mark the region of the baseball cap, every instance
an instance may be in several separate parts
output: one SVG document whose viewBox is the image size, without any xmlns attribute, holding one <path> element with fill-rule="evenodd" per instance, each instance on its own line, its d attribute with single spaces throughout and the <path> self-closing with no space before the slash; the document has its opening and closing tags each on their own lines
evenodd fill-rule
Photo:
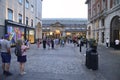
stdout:
<svg viewBox="0 0 120 80">
<path fill-rule="evenodd" d="M 9 36 L 9 34 L 5 34 L 4 38 L 8 38 Z"/>
</svg>

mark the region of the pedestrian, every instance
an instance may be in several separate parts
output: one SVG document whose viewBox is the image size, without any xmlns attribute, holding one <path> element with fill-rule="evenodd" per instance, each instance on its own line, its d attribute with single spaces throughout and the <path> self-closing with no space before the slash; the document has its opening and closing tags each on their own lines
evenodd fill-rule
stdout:
<svg viewBox="0 0 120 80">
<path fill-rule="evenodd" d="M 40 47 L 40 43 L 41 43 L 40 39 L 38 37 L 37 44 L 38 49 Z"/>
<path fill-rule="evenodd" d="M 51 42 L 51 48 L 54 49 L 54 39 L 52 37 Z"/>
<path fill-rule="evenodd" d="M 7 76 L 11 76 L 13 74 L 10 72 L 9 71 L 11 59 L 10 45 L 9 39 L 9 35 L 7 34 L 5 34 L 4 39 L 0 40 L 0 47 L 1 45 L 0 49 L 1 47 L 1 52 L 2 64 L 3 74 Z"/>
<path fill-rule="evenodd" d="M 43 41 L 43 49 L 46 49 L 46 38 L 44 38 Z"/>
<path fill-rule="evenodd" d="M 108 48 L 109 40 L 109 38 L 106 38 L 106 48 Z"/>
<path fill-rule="evenodd" d="M 78 40 L 79 47 L 80 53 L 82 51 L 81 40 L 81 39 Z"/>
<path fill-rule="evenodd" d="M 20 75 L 22 75 L 26 74 L 25 69 L 24 71 L 25 64 L 27 60 L 27 56 L 26 51 L 28 49 L 24 42 L 20 39 L 18 41 L 17 39 L 16 46 L 20 46 L 21 48 L 21 52 L 23 53 L 19 56 L 17 56 L 17 61 L 19 62 L 20 66 Z"/>
<path fill-rule="evenodd" d="M 120 42 L 117 38 L 115 41 L 115 49 L 119 49 L 119 44 Z"/>
</svg>

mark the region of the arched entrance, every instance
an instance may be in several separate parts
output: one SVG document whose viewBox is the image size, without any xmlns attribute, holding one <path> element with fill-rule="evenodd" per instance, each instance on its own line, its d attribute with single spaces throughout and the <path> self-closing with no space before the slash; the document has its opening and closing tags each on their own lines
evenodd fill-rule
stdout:
<svg viewBox="0 0 120 80">
<path fill-rule="evenodd" d="M 116 16 L 112 18 L 114 19 L 111 20 L 110 33 L 110 46 L 113 47 L 114 47 L 114 43 L 115 39 L 119 39 L 120 41 L 120 16 Z"/>
<path fill-rule="evenodd" d="M 36 32 L 36 36 L 37 40 L 39 37 L 41 40 L 42 36 L 42 30 L 41 23 L 39 22 L 37 23 Z"/>
</svg>

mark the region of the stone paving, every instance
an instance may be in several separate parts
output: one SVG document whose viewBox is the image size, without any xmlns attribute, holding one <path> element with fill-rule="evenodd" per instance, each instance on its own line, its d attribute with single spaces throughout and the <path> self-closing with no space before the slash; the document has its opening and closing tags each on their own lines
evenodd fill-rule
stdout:
<svg viewBox="0 0 120 80">
<path fill-rule="evenodd" d="M 86 48 L 84 47 L 82 48 L 82 52 L 80 53 L 78 47 L 74 47 L 74 45 L 72 44 L 68 44 L 64 47 L 57 47 L 57 48 L 53 50 L 48 48 L 44 50 L 42 47 L 38 49 L 35 44 L 32 44 L 30 50 L 27 51 L 28 56 L 27 57 L 27 62 L 25 68 L 27 74 L 22 76 L 19 75 L 19 65 L 17 61 L 16 62 L 16 57 L 13 52 L 12 54 L 12 58 L 10 71 L 13 73 L 13 76 L 6 77 L 2 75 L 2 71 L 0 67 L 0 79 L 1 80 L 119 80 L 120 78 L 119 76 L 120 72 L 120 71 L 118 69 L 120 68 L 120 51 L 115 51 L 111 48 L 107 48 L 103 47 L 104 46 L 98 48 L 99 56 L 99 69 L 95 71 L 88 69 L 85 66 L 85 54 Z M 13 51 L 15 49 L 12 49 L 12 53 Z M 0 66 L 1 66 L 1 60 L 0 62 Z M 119 72 L 115 72 L 118 71 L 119 71 Z"/>
</svg>

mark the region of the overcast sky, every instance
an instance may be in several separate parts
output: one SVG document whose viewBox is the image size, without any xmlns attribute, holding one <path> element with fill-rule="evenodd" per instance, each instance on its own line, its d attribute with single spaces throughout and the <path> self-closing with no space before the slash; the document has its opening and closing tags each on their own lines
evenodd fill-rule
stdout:
<svg viewBox="0 0 120 80">
<path fill-rule="evenodd" d="M 87 18 L 88 16 L 86 15 L 88 15 L 87 11 L 88 13 L 87 9 L 87 5 L 85 3 L 86 0 L 43 0 L 42 3 L 42 18 Z"/>
</svg>

